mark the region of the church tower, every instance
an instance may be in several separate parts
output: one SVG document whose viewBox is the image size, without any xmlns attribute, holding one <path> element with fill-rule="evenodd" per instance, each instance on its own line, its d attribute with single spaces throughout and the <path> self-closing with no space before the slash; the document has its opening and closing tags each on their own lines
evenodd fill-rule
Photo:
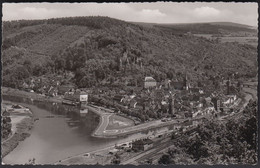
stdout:
<svg viewBox="0 0 260 168">
<path fill-rule="evenodd" d="M 227 95 L 231 94 L 230 93 L 230 79 L 229 77 L 227 83 L 226 81 L 227 89 Z"/>
<path fill-rule="evenodd" d="M 168 110 L 169 114 L 173 115 L 175 113 L 174 104 L 174 98 L 172 94 L 171 94 L 169 98 L 169 112 Z"/>
<path fill-rule="evenodd" d="M 187 75 L 187 73 L 185 71 L 185 77 L 183 79 L 183 84 L 184 90 L 188 90 L 189 86 L 188 88 Z"/>
</svg>

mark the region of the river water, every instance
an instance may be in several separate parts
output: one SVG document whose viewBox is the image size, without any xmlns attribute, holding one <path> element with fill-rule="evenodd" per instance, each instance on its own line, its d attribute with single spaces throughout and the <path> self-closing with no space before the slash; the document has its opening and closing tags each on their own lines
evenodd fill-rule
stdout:
<svg viewBox="0 0 260 168">
<path fill-rule="evenodd" d="M 75 155 L 96 150 L 115 145 L 116 144 L 125 142 L 147 136 L 151 132 L 144 132 L 119 138 L 96 138 L 91 136 L 92 133 L 98 125 L 99 121 L 99 117 L 95 113 L 90 111 L 82 113 L 80 112 L 80 108 L 57 103 L 43 102 L 25 98 L 21 98 L 13 96 L 3 96 L 3 100 L 11 101 L 25 106 L 30 108 L 34 114 L 35 118 L 40 118 L 36 120 L 30 136 L 20 143 L 15 149 L 1 160 L 6 164 L 27 164 L 29 159 L 35 158 L 37 164 L 52 164 L 58 161 L 66 158 Z"/>
</svg>

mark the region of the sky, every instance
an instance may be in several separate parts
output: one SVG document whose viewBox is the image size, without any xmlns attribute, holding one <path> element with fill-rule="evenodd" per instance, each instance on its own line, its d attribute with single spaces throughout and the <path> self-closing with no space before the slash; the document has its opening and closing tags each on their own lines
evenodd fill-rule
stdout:
<svg viewBox="0 0 260 168">
<path fill-rule="evenodd" d="M 222 2 L 213 2 L 209 3 L 205 2 L 195 2 L 197 3 L 187 2 L 178 3 L 172 2 L 155 2 L 153 3 L 3 3 L 2 18 L 5 21 L 11 20 L 32 19 L 43 19 L 63 17 L 82 16 L 106 16 L 122 20 L 138 22 L 161 23 L 185 23 L 218 22 L 232 22 L 244 24 L 252 26 L 258 26 L 258 3 L 238 3 L 230 2 L 226 3 Z"/>
</svg>

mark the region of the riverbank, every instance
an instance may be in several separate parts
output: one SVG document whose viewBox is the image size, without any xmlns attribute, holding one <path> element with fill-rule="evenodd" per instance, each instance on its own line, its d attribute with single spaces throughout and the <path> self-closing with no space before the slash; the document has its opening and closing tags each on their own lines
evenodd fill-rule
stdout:
<svg viewBox="0 0 260 168">
<path fill-rule="evenodd" d="M 115 155 L 114 154 L 110 154 L 110 151 L 114 150 L 116 146 L 111 146 L 111 147 L 87 153 L 85 153 L 73 156 L 70 157 L 55 163 L 55 164 L 60 165 L 93 165 L 97 164 L 104 165 L 109 165 L 113 159 Z M 121 164 L 131 164 L 135 163 L 137 159 L 140 159 L 143 155 L 147 155 L 148 152 L 149 153 L 155 152 L 156 150 L 157 156 L 156 154 L 157 159 L 161 157 L 161 152 L 165 152 L 168 150 L 168 146 L 167 148 L 158 150 L 159 149 L 153 148 L 149 151 L 147 151 L 147 153 L 138 153 L 132 152 L 120 151 L 121 160 L 127 161 Z M 244 108 L 252 98 L 255 98 L 251 95 L 255 93 L 255 91 L 251 90 L 247 92 L 245 92 L 244 102 L 240 102 L 241 109 L 240 111 L 244 109 Z M 238 116 L 242 114 L 241 112 L 237 112 L 239 113 L 235 113 L 235 115 L 239 115 Z M 158 154 L 160 157 L 157 157 Z M 173 147 L 174 145 L 170 146 Z M 226 115 L 229 116 L 231 115 Z"/>
<path fill-rule="evenodd" d="M 98 126 L 92 134 L 92 136 L 96 137 L 107 138 L 112 138 L 118 136 L 122 136 L 136 132 L 140 131 L 138 130 L 133 132 L 129 132 L 123 133 L 120 130 L 127 128 L 131 128 L 134 124 L 130 119 L 126 118 L 123 117 L 113 113 L 112 112 L 111 110 L 100 107 L 100 108 L 89 105 L 83 105 L 82 107 L 86 108 L 99 115 L 100 119 L 99 125 Z M 15 96 L 24 98 L 28 98 L 40 101 L 51 102 L 62 103 L 63 98 L 59 96 L 55 97 L 46 97 L 46 96 L 35 93 L 28 92 L 16 89 L 10 88 L 2 87 L 2 95 L 11 95 L 11 96 L 15 95 Z M 115 118 L 111 117 L 112 116 L 118 116 L 117 118 L 118 122 L 114 123 L 114 122 L 110 120 Z M 112 133 L 117 133 L 117 134 L 110 136 L 109 134 Z M 106 128 L 109 126 L 109 129 Z M 120 123 L 122 124 L 117 124 Z M 112 130 L 110 129 L 113 128 Z"/>
<path fill-rule="evenodd" d="M 11 112 L 9 108 L 12 127 L 11 129 L 12 131 L 11 135 L 5 140 L 1 142 L 2 158 L 3 158 L 12 151 L 18 146 L 19 142 L 24 140 L 28 137 L 30 136 L 31 128 L 32 130 L 34 121 L 33 116 L 31 110 L 23 110 L 22 112 L 17 110 L 12 110 Z M 13 103 L 5 101 L 3 101 L 2 104 L 4 107 L 13 105 Z"/>
<path fill-rule="evenodd" d="M 9 95 L 18 97 L 34 99 L 34 100 L 50 102 L 62 103 L 62 98 L 60 97 L 48 97 L 44 95 L 39 94 L 32 92 L 28 92 L 17 89 L 2 87 L 1 86 L 2 91 L 2 95 Z"/>
<path fill-rule="evenodd" d="M 111 164 L 111 160 L 113 156 L 114 155 L 106 155 L 106 158 L 104 155 L 109 153 L 109 150 L 113 149 L 115 147 L 113 146 L 87 153 L 84 153 L 74 156 L 69 157 L 63 160 L 57 161 L 59 162 L 54 163 L 54 165 L 90 165 L 96 165 L 97 163 L 103 165 Z"/>
<path fill-rule="evenodd" d="M 151 121 L 137 125 L 132 124 L 126 127 L 127 126 L 117 124 L 121 122 L 114 123 L 113 127 L 108 123 L 112 123 L 110 120 L 112 115 L 118 115 L 110 112 L 112 111 L 106 112 L 109 111 L 102 108 L 101 108 L 89 105 L 83 105 L 83 107 L 88 109 L 99 115 L 100 119 L 100 121 L 98 127 L 93 131 L 92 136 L 102 138 L 112 138 L 124 136 L 132 134 L 143 131 L 146 131 L 151 129 L 163 127 L 179 123 L 177 122 L 182 122 L 186 119 L 179 119 L 178 121 L 174 120 L 166 122 L 162 122 L 161 120 L 157 120 Z M 62 98 L 58 97 L 54 97 L 48 98 L 45 96 L 34 93 L 27 92 L 15 89 L 9 88 L 2 88 L 2 94 L 5 95 L 15 95 L 19 97 L 28 98 L 30 98 L 36 100 L 51 102 L 57 102 L 62 103 Z M 108 125 L 109 125 L 109 129 L 107 129 Z"/>
</svg>

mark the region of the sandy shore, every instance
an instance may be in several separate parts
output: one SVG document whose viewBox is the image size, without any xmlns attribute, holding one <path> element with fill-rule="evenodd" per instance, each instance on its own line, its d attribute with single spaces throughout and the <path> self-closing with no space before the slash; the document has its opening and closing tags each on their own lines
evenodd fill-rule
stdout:
<svg viewBox="0 0 260 168">
<path fill-rule="evenodd" d="M 10 112 L 10 116 L 12 125 L 12 129 L 11 127 L 12 132 L 10 136 L 5 140 L 1 142 L 2 155 L 2 159 L 4 157 L 17 147 L 17 146 L 21 140 L 22 141 L 28 137 L 30 136 L 31 129 L 33 128 L 33 124 L 34 122 L 32 112 L 29 110 L 22 110 L 24 111 L 20 114 L 15 110 L 12 112 Z M 14 104 L 14 103 L 6 101 L 2 101 L 2 106 L 8 106 Z"/>
</svg>

